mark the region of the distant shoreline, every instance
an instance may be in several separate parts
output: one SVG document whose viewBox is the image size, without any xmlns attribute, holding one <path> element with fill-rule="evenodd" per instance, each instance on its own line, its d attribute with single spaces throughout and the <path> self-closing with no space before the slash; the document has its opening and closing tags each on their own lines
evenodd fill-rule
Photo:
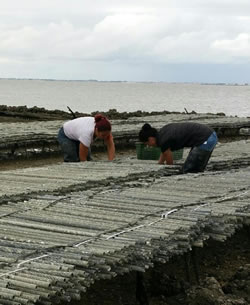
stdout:
<svg viewBox="0 0 250 305">
<path fill-rule="evenodd" d="M 70 80 L 66 79 L 54 79 L 34 78 L 0 78 L 0 82 L 1 80 L 20 81 L 38 81 L 59 82 L 84 82 L 89 83 L 87 82 L 107 83 L 156 83 L 177 84 L 191 84 L 204 85 L 225 86 L 250 86 L 250 83 L 230 83 L 218 82 L 214 83 L 204 82 L 175 82 L 155 81 L 139 81 L 119 80 L 100 80 L 92 79 L 84 80 L 74 79 Z"/>
</svg>

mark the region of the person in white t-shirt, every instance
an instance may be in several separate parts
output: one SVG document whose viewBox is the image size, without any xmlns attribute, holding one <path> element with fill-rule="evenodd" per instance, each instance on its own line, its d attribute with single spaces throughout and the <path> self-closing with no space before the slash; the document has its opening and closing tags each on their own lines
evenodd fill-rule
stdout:
<svg viewBox="0 0 250 305">
<path fill-rule="evenodd" d="M 103 139 L 105 144 L 107 145 L 108 160 L 112 161 L 115 157 L 115 147 L 111 130 L 111 125 L 108 119 L 102 115 L 100 113 L 94 117 L 82 117 L 71 120 L 64 123 L 63 127 L 60 128 L 58 135 L 58 141 L 61 147 L 62 151 L 64 155 L 64 162 L 74 162 L 85 161 L 90 160 L 90 147 L 95 138 Z"/>
</svg>

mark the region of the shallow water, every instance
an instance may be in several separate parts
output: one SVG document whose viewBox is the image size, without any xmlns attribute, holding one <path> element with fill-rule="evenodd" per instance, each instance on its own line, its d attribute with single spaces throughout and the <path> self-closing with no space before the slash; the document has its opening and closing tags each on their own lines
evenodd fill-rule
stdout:
<svg viewBox="0 0 250 305">
<path fill-rule="evenodd" d="M 128 82 L 62 81 L 40 80 L 16 80 L 0 79 L 0 104 L 11 106 L 24 106 L 31 107 L 35 106 L 42 107 L 49 109 L 58 109 L 67 111 L 67 106 L 71 106 L 72 110 L 86 113 L 90 113 L 94 111 L 106 111 L 110 109 L 116 109 L 121 112 L 126 111 L 128 112 L 140 110 L 145 111 L 161 111 L 165 110 L 172 111 L 189 111 L 218 113 L 216 112 L 223 112 L 227 115 L 235 115 L 243 117 L 250 116 L 250 85 L 209 85 L 182 83 L 138 83 Z"/>
</svg>

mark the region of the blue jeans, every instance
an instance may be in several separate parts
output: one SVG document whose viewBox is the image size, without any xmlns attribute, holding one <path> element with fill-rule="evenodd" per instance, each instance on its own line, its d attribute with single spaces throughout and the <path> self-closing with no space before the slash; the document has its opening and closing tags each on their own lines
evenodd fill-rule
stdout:
<svg viewBox="0 0 250 305">
<path fill-rule="evenodd" d="M 213 150 L 216 145 L 218 141 L 218 139 L 216 133 L 217 132 L 213 132 L 205 142 L 198 147 L 203 150 L 210 151 L 210 152 L 213 151 Z"/>
<path fill-rule="evenodd" d="M 204 171 L 211 156 L 214 148 L 216 145 L 218 140 L 215 132 L 213 132 L 210 136 L 204 143 L 199 146 L 193 147 L 190 151 L 188 156 L 183 166 L 182 171 L 184 173 L 193 173 L 202 172 Z"/>
<path fill-rule="evenodd" d="M 79 148 L 80 142 L 75 140 L 70 139 L 66 136 L 64 132 L 63 127 L 61 127 L 58 133 L 58 135 L 57 139 L 60 145 L 61 149 L 63 153 L 64 158 L 64 162 L 78 162 L 80 161 L 79 154 Z M 91 159 L 90 153 L 91 153 L 89 148 L 87 159 L 87 161 L 90 161 Z"/>
</svg>

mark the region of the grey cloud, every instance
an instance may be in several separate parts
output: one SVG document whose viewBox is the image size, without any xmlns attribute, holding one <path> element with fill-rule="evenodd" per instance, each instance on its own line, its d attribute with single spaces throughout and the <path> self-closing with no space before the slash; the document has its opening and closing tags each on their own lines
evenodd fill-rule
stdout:
<svg viewBox="0 0 250 305">
<path fill-rule="evenodd" d="M 250 2 L 243 0 L 212 0 L 205 2 L 201 0 L 181 0 L 177 1 L 157 0 L 130 0 L 126 1 L 116 0 L 89 0 L 85 1 L 81 0 L 47 0 L 39 1 L 27 0 L 19 1 L 13 0 L 5 3 L 0 3 L 0 57 L 1 71 L 13 71 L 15 66 L 21 65 L 31 71 L 30 67 L 37 67 L 41 74 L 46 74 L 46 69 L 51 72 L 51 66 L 59 66 L 62 61 L 67 62 L 67 70 L 71 68 L 78 76 L 77 62 L 82 62 L 85 67 L 92 67 L 102 73 L 101 69 L 105 70 L 108 65 L 112 65 L 114 73 L 124 73 L 117 66 L 125 70 L 124 75 L 128 75 L 134 66 L 137 75 L 140 70 L 144 76 L 146 69 L 151 65 L 158 69 L 160 65 L 175 64 L 221 64 L 248 63 L 250 59 L 250 17 Z M 91 68 L 85 69 L 92 76 Z"/>
</svg>

